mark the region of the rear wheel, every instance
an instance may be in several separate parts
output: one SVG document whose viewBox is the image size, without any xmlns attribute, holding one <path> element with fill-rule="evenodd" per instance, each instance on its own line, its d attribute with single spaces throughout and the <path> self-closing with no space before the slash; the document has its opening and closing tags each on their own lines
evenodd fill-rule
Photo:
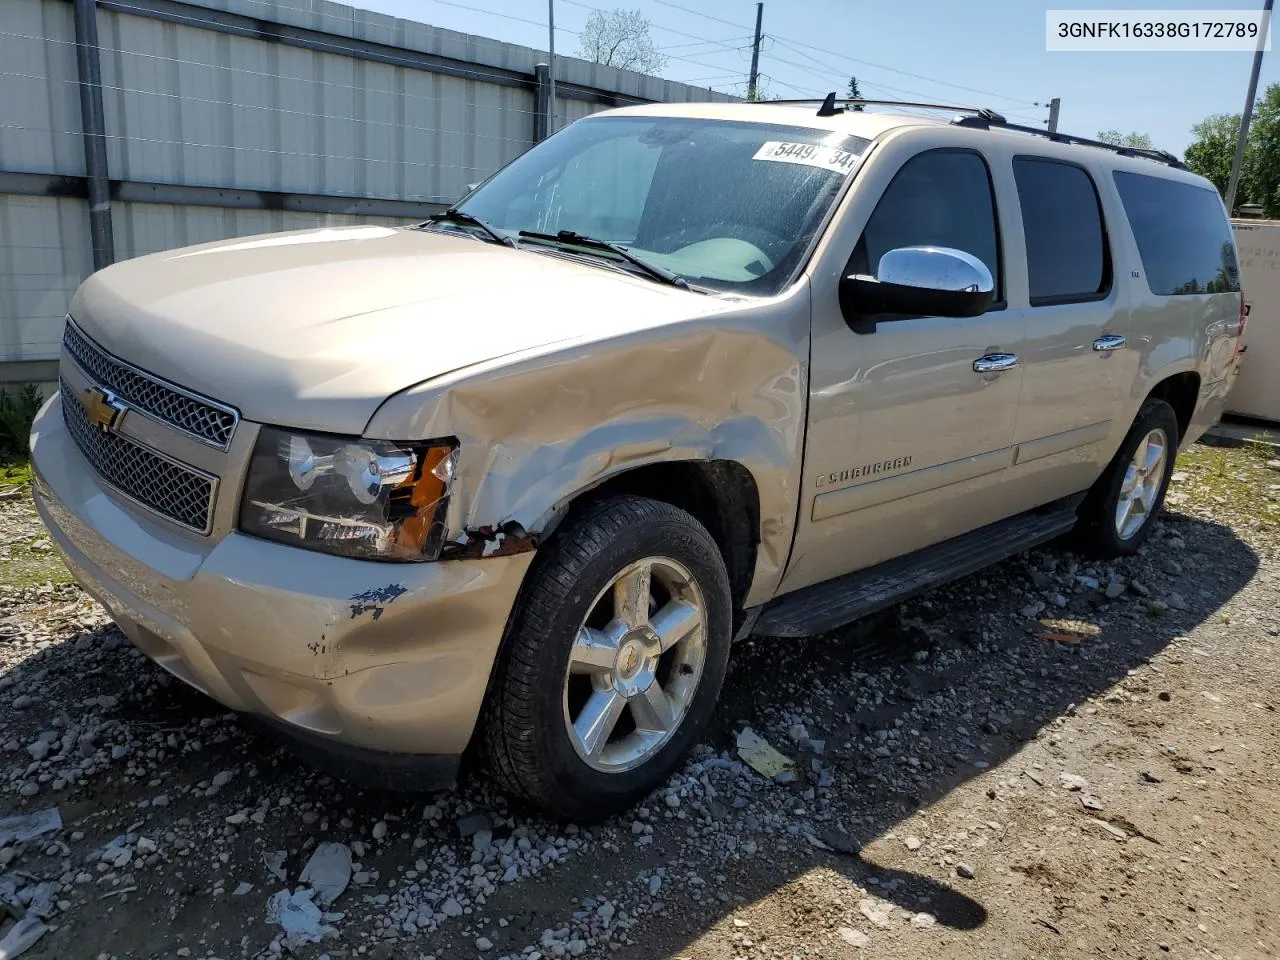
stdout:
<svg viewBox="0 0 1280 960">
<path fill-rule="evenodd" d="M 534 562 L 498 672 L 486 718 L 485 745 L 491 770 L 506 788 L 569 819 L 597 819 L 631 805 L 662 782 L 694 744 L 710 718 L 723 679 L 730 641 L 731 603 L 727 572 L 714 540 L 693 516 L 668 504 L 633 496 L 603 498 L 568 519 Z"/>
<path fill-rule="evenodd" d="M 1134 554 L 1149 535 L 1155 518 L 1161 510 L 1178 447 L 1179 429 L 1176 413 L 1166 401 L 1148 398 L 1109 467 L 1090 492 L 1081 508 L 1079 534 L 1081 545 L 1087 552 L 1104 558 Z"/>
</svg>

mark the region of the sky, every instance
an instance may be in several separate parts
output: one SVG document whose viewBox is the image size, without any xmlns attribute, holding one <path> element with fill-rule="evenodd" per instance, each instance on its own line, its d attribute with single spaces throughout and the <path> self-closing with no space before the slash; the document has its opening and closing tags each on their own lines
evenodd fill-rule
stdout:
<svg viewBox="0 0 1280 960">
<path fill-rule="evenodd" d="M 1212 114 L 1241 112 L 1251 69 L 1252 53 L 1185 52 L 1113 53 L 1046 52 L 1044 4 L 1015 0 L 764 0 L 761 66 L 764 93 L 774 97 L 820 96 L 833 89 L 845 93 L 849 75 L 857 75 L 864 97 L 923 100 L 991 108 L 1018 122 L 1043 126 L 1051 97 L 1061 98 L 1060 131 L 1091 137 L 1108 128 L 1150 134 L 1156 147 L 1181 154 L 1193 138 L 1192 125 Z M 555 0 L 556 54 L 573 55 L 579 47 L 578 33 L 593 9 L 638 9 L 649 19 L 654 42 L 668 59 L 663 77 L 740 95 L 745 91 L 755 13 L 754 0 Z M 353 0 L 356 6 L 468 33 L 546 50 L 548 4 L 542 0 Z M 1170 0 L 1082 4 L 1056 0 L 1051 9 L 1236 9 L 1261 3 Z M 1280 49 L 1264 57 L 1259 90 L 1280 79 Z"/>
</svg>

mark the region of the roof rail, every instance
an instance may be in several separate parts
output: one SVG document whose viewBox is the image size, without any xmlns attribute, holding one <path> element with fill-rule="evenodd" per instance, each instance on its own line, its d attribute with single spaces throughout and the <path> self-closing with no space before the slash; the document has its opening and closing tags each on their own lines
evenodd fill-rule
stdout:
<svg viewBox="0 0 1280 960">
<path fill-rule="evenodd" d="M 837 98 L 835 92 L 831 92 L 824 98 L 810 98 L 755 101 L 764 105 L 795 105 L 820 104 L 816 115 L 826 117 L 845 112 L 848 106 L 857 106 L 868 105 L 947 110 L 970 114 L 1003 124 L 1004 118 L 997 113 L 986 108 L 948 104 L 889 100 L 878 100 L 855 98 Z"/>
<path fill-rule="evenodd" d="M 994 119 L 977 115 L 956 118 L 953 123 L 960 126 L 983 129 L 988 129 L 993 126 L 1001 129 L 1030 134 L 1047 138 L 1054 142 L 1103 148 L 1124 156 L 1138 157 L 1163 163 L 1178 169 L 1186 169 L 1185 164 L 1175 155 L 1163 150 L 1129 147 L 1063 133 L 1050 131 L 1023 125 L 1009 123 L 1002 118 Z"/>
<path fill-rule="evenodd" d="M 1127 147 L 1096 140 L 1008 122 L 1004 116 L 990 109 L 962 105 L 851 98 L 839 98 L 832 91 L 823 99 L 815 98 L 757 101 L 764 104 L 785 105 L 820 104 L 816 114 L 825 118 L 845 112 L 848 107 L 867 105 L 948 110 L 966 115 L 955 118 L 952 123 L 960 126 L 981 129 L 997 128 L 1045 137 L 1055 142 L 1097 147 L 1110 150 L 1120 155 L 1143 158 L 1163 163 L 1178 169 L 1186 169 L 1184 163 L 1175 155 L 1163 150 Z"/>
</svg>

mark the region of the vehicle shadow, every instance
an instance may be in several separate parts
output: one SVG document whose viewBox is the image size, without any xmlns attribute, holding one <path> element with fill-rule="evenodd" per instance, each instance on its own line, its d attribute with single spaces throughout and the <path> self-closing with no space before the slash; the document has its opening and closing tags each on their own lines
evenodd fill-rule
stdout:
<svg viewBox="0 0 1280 960">
<path fill-rule="evenodd" d="M 1168 511 L 1155 538 L 1136 557 L 1118 561 L 1116 568 L 1151 594 L 1148 601 L 1129 593 L 1119 602 L 1108 601 L 1101 591 L 1078 586 L 1062 609 L 1052 604 L 1038 617 L 1068 619 L 1085 626 L 1103 624 L 1098 634 L 1073 645 L 1044 639 L 1045 627 L 1023 609 L 1033 597 L 1059 592 L 1091 565 L 1060 542 L 968 577 L 885 614 L 826 636 L 798 642 L 755 639 L 735 652 L 712 739 L 716 747 L 731 750 L 736 730 L 745 722 L 759 729 L 786 700 L 820 690 L 826 728 L 808 734 L 827 739 L 822 764 L 845 773 L 855 795 L 834 798 L 839 828 L 849 835 L 848 853 L 792 844 L 786 857 L 733 877 L 738 902 L 757 901 L 816 868 L 837 872 L 907 912 L 929 912 L 939 924 L 963 931 L 979 927 L 989 918 L 985 905 L 952 885 L 866 860 L 859 849 L 984 771 L 999 767 L 1046 727 L 1117 684 L 1132 670 L 1208 619 L 1254 576 L 1259 557 L 1229 527 Z M 894 728 L 908 712 L 924 746 L 912 748 L 912 761 L 930 772 L 905 785 L 859 738 Z M 663 943 L 616 951 L 622 959 L 678 955 L 720 916 L 711 915 L 694 924 L 668 917 Z M 859 677 L 890 678 L 882 700 L 869 709 L 854 707 Z M 953 751 L 955 727 L 965 728 L 963 760 Z M 912 709 L 935 699 L 958 712 Z M 798 797 L 818 780 L 812 774 L 791 787 Z M 1169 609 L 1160 598 L 1178 595 L 1188 609 Z"/>
<path fill-rule="evenodd" d="M 988 907 L 953 883 L 878 864 L 859 849 L 985 770 L 998 767 L 1047 726 L 1110 687 L 1210 616 L 1254 576 L 1259 558 L 1230 528 L 1175 513 L 1162 520 L 1158 541 L 1109 569 L 1160 599 L 1180 593 L 1187 610 L 1151 608 L 1132 592 L 1114 602 L 1078 580 L 1090 565 L 1059 544 L 1018 557 L 837 633 L 805 641 L 750 639 L 737 648 L 707 743 L 732 755 L 738 729 L 786 730 L 798 704 L 821 751 L 772 738 L 799 761 L 797 781 L 760 788 L 780 811 L 801 805 L 846 838 L 845 851 L 820 849 L 796 834 L 766 857 L 734 857 L 712 866 L 731 895 L 658 908 L 662 920 L 637 926 L 631 940 L 598 948 L 624 960 L 675 957 L 740 905 L 764 898 L 818 870 L 833 872 L 907 912 L 930 912 L 941 926 L 971 931 L 988 921 Z M 342 834 L 324 839 L 364 836 L 382 819 L 419 834 L 412 844 L 371 844 L 365 867 L 395 877 L 424 857 L 466 863 L 471 841 L 459 840 L 453 817 L 469 810 L 505 811 L 504 819 L 546 837 L 563 836 L 564 828 L 498 793 L 481 777 L 472 777 L 459 793 L 440 800 L 374 792 L 313 772 L 270 738 L 151 665 L 109 624 L 51 644 L 11 672 L 20 684 L 33 679 L 40 694 L 32 707 L 17 713 L 0 697 L 0 738 L 27 744 L 63 710 L 71 713 L 97 701 L 98 745 L 110 752 L 112 740 L 149 761 L 129 771 L 127 758 L 55 794 L 45 784 L 37 797 L 0 792 L 0 816 L 59 803 L 65 823 L 79 823 L 100 848 L 163 789 L 174 797 L 162 817 L 202 824 L 288 796 L 310 814 L 271 820 L 259 833 L 225 830 L 228 857 L 238 877 L 261 871 L 261 848 L 304 850 L 316 841 L 316 823 L 342 824 Z M 590 863 L 499 886 L 484 912 L 512 918 L 498 949 L 518 952 L 600 893 L 602 864 Z M 259 901 L 187 899 L 171 908 L 171 922 L 129 927 L 94 947 L 162 951 L 182 923 L 206 929 L 212 924 L 268 940 L 280 930 L 265 924 Z M 591 832 L 609 845 L 609 873 L 619 884 L 689 854 L 689 832 L 710 819 L 690 806 L 687 820 L 655 820 L 652 845 L 634 845 L 627 816 Z M 1042 614 L 1097 625 L 1097 634 L 1071 646 L 1036 636 L 1045 629 L 1023 610 L 1029 602 L 1059 593 L 1064 603 Z M 405 957 L 471 948 L 458 923 L 402 940 Z M 103 905 L 78 907 L 77 929 L 109 920 Z M 213 800 L 205 790 L 219 770 L 242 770 Z M 426 824 L 421 808 L 436 801 L 449 810 L 442 820 Z M 50 936 L 47 955 L 79 955 L 74 948 Z M 876 743 L 901 745 L 918 732 L 892 759 L 876 752 Z M 358 923 L 364 909 L 352 901 L 346 923 Z M 15 764 L 14 756 L 0 753 L 0 765 Z"/>
</svg>

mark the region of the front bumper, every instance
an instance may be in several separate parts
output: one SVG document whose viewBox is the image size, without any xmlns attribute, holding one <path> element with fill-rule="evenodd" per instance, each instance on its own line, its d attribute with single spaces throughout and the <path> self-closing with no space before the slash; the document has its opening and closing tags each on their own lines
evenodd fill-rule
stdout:
<svg viewBox="0 0 1280 960">
<path fill-rule="evenodd" d="M 505 625 L 533 553 L 421 564 L 391 564 L 334 557 L 230 532 L 218 538 L 186 534 L 104 488 L 69 436 L 58 397 L 45 406 L 32 429 L 37 509 L 75 578 L 105 606 L 133 643 L 166 670 L 233 709 L 257 714 L 315 747 L 333 746 L 336 754 L 353 760 L 376 761 L 379 754 L 409 754 L 447 759 L 461 755 L 474 730 Z"/>
</svg>

